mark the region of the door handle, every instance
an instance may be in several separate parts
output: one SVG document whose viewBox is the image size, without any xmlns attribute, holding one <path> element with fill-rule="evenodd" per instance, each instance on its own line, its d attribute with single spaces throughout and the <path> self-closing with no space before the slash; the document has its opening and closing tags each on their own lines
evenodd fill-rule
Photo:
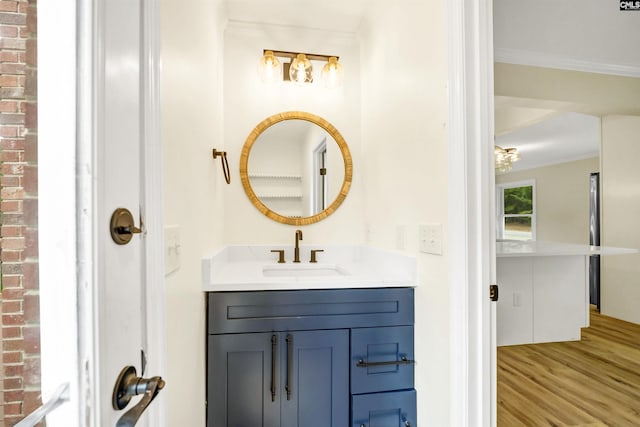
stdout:
<svg viewBox="0 0 640 427">
<path fill-rule="evenodd" d="M 140 220 L 140 229 L 134 225 L 134 220 L 133 216 L 129 210 L 125 208 L 117 208 L 112 214 L 110 222 L 110 231 L 113 241 L 117 244 L 124 245 L 130 242 L 134 234 L 143 233 L 143 227 L 142 220 Z"/>
<path fill-rule="evenodd" d="M 138 377 L 135 367 L 131 366 L 127 366 L 121 372 L 114 387 L 112 398 L 112 405 L 115 410 L 120 410 L 126 408 L 132 397 L 142 394 L 144 395 L 137 405 L 126 412 L 117 422 L 116 427 L 133 427 L 148 406 L 165 386 L 165 382 L 161 377 L 157 376 L 147 379 Z"/>
</svg>

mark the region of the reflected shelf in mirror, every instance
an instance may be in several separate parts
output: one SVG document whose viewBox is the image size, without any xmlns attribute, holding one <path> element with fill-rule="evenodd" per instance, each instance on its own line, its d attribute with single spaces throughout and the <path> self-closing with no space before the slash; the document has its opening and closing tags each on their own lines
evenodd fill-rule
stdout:
<svg viewBox="0 0 640 427">
<path fill-rule="evenodd" d="M 250 173 L 248 178 L 267 179 L 290 179 L 299 180 L 303 178 L 299 175 L 277 175 L 273 174 L 255 173 Z"/>
<path fill-rule="evenodd" d="M 302 199 L 303 195 L 286 195 L 282 194 L 284 195 L 261 195 L 257 196 L 263 199 Z"/>
</svg>

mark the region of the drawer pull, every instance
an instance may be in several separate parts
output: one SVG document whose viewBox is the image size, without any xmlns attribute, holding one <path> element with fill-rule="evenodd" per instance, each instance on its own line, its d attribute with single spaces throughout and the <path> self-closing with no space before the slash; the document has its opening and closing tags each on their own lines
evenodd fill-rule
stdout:
<svg viewBox="0 0 640 427">
<path fill-rule="evenodd" d="M 276 362 L 277 344 L 277 336 L 272 334 L 271 341 L 272 348 L 271 361 L 271 390 L 272 402 L 274 402 L 276 397 L 276 377 L 277 375 L 276 370 L 277 366 Z"/>
<path fill-rule="evenodd" d="M 286 339 L 287 347 L 287 378 L 285 388 L 287 395 L 287 400 L 291 400 L 292 390 L 293 365 L 293 338 L 291 335 L 287 335 Z"/>
<path fill-rule="evenodd" d="M 356 366 L 364 368 L 369 367 L 383 366 L 396 365 L 412 365 L 416 363 L 415 360 L 409 360 L 404 356 L 399 360 L 395 361 L 373 362 L 366 362 L 362 359 L 359 359 Z"/>
</svg>

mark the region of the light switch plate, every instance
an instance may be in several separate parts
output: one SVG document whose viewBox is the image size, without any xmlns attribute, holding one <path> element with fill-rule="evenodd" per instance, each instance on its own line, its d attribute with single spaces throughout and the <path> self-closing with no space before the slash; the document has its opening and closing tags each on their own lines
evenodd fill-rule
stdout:
<svg viewBox="0 0 640 427">
<path fill-rule="evenodd" d="M 419 227 L 419 246 L 421 252 L 438 255 L 442 255 L 442 224 L 436 223 L 432 224 L 421 224 Z"/>
<path fill-rule="evenodd" d="M 165 226 L 164 231 L 164 245 L 165 267 L 165 276 L 179 269 L 181 264 L 181 254 L 180 231 L 180 226 Z"/>
</svg>

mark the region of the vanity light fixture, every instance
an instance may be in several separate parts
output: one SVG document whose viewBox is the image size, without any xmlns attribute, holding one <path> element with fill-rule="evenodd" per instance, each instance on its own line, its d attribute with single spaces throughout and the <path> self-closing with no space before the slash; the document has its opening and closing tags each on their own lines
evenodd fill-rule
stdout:
<svg viewBox="0 0 640 427">
<path fill-rule="evenodd" d="M 275 56 L 273 51 L 265 50 L 263 56 L 260 61 L 258 65 L 258 72 L 261 79 L 264 83 L 276 82 L 280 68 L 280 62 Z"/>
<path fill-rule="evenodd" d="M 494 146 L 495 168 L 496 172 L 509 172 L 512 168 L 512 163 L 517 161 L 521 159 L 520 152 L 515 148 L 503 148 L 498 145 Z"/>
<path fill-rule="evenodd" d="M 338 63 L 339 57 L 332 55 L 327 55 L 270 50 L 265 49 L 258 66 L 258 72 L 263 82 L 271 82 L 277 80 L 279 74 L 280 62 L 277 58 L 285 58 L 291 60 L 282 64 L 282 80 L 295 82 L 301 84 L 313 82 L 313 65 L 311 61 L 325 61 L 326 63 L 322 70 L 322 79 L 326 87 L 331 88 L 338 87 L 343 83 L 344 75 L 343 65 Z"/>
</svg>

